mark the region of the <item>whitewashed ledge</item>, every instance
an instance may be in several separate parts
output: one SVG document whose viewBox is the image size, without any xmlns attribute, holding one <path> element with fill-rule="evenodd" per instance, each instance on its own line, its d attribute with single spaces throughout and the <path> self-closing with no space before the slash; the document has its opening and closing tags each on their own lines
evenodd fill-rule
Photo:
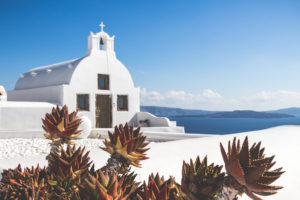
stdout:
<svg viewBox="0 0 300 200">
<path fill-rule="evenodd" d="M 43 138 L 44 136 L 42 135 L 45 133 L 41 130 L 0 130 L 0 139 L 17 138 Z"/>
<path fill-rule="evenodd" d="M 157 132 L 143 131 L 142 129 L 143 134 L 146 136 L 148 141 L 159 142 L 163 142 L 179 140 L 196 138 L 207 137 L 212 136 L 214 135 L 204 134 L 193 134 L 181 133 L 163 132 Z M 96 138 L 100 138 L 103 139 L 108 137 L 108 131 L 98 130 L 92 130 L 92 135 L 96 135 Z"/>
<path fill-rule="evenodd" d="M 149 141 L 158 142 L 165 142 L 170 141 L 187 139 L 196 138 L 207 137 L 212 136 L 214 135 L 204 134 L 191 134 L 183 133 L 156 131 L 158 130 L 151 131 L 148 129 L 143 130 L 143 128 L 142 127 L 142 132 L 147 136 L 147 140 Z M 17 138 L 43 138 L 44 131 L 40 130 L 0 130 L 0 139 Z M 108 131 L 113 131 L 113 129 L 93 129 L 90 134 L 89 138 L 97 138 L 102 139 L 108 137 Z"/>
</svg>

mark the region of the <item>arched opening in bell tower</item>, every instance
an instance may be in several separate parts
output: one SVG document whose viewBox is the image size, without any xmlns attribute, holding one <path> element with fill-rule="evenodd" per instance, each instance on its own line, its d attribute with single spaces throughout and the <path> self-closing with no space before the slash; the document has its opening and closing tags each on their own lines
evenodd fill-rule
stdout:
<svg viewBox="0 0 300 200">
<path fill-rule="evenodd" d="M 105 50 L 103 49 L 104 45 L 104 41 L 102 37 L 100 39 L 100 46 L 99 44 L 100 50 Z"/>
</svg>

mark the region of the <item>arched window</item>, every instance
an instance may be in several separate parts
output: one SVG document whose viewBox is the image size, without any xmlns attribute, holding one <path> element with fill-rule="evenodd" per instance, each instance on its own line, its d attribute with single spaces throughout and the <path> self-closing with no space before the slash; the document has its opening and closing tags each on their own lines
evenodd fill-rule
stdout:
<svg viewBox="0 0 300 200">
<path fill-rule="evenodd" d="M 100 39 L 100 50 L 103 50 L 104 41 L 102 37 Z"/>
</svg>

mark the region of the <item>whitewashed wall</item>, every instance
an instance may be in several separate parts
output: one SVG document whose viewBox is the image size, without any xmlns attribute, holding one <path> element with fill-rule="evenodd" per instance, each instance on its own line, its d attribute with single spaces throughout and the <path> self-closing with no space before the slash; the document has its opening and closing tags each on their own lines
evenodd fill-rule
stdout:
<svg viewBox="0 0 300 200">
<path fill-rule="evenodd" d="M 53 86 L 37 88 L 30 89 L 18 90 L 9 91 L 7 92 L 8 96 L 8 101 L 25 101 L 44 102 L 49 102 L 55 104 L 62 104 L 64 95 L 63 92 L 63 85 L 59 85 L 57 86 Z"/>
<path fill-rule="evenodd" d="M 168 118 L 164 117 L 157 117 L 152 114 L 148 112 L 137 112 L 133 119 L 132 119 L 130 123 L 135 125 L 136 126 L 149 127 L 171 127 L 176 126 L 176 122 L 175 124 L 171 122 Z"/>
<path fill-rule="evenodd" d="M 70 85 L 70 93 L 67 98 L 65 94 L 64 101 L 65 103 L 69 102 L 69 107 L 75 109 L 76 107 L 76 100 L 74 104 L 72 99 L 76 99 L 76 94 L 89 94 L 89 99 L 90 111 L 79 111 L 91 119 L 93 128 L 96 124 L 95 117 L 95 99 L 98 94 L 108 95 L 112 95 L 112 125 L 114 126 L 119 124 L 128 122 L 134 116 L 136 112 L 139 112 L 140 106 L 139 92 L 139 88 L 135 88 L 131 77 L 128 71 L 123 64 L 119 61 L 117 59 L 114 52 L 98 51 L 83 59 L 77 67 L 71 80 Z M 98 74 L 109 74 L 110 83 L 109 84 L 110 90 L 98 90 Z M 128 111 L 117 111 L 117 95 L 128 95 Z"/>
<path fill-rule="evenodd" d="M 32 102 L 10 102 L 6 101 L 8 102 L 0 102 L 0 130 L 42 130 L 42 120 L 40 119 L 44 118 L 45 114 L 51 112 L 52 108 L 56 105 L 48 103 Z"/>
</svg>

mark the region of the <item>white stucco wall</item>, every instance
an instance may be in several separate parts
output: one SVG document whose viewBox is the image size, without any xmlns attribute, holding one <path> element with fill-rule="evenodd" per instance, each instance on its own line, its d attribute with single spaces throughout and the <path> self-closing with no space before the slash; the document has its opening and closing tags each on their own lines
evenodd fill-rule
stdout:
<svg viewBox="0 0 300 200">
<path fill-rule="evenodd" d="M 140 111 L 140 103 L 139 88 L 134 88 L 128 93 L 122 93 L 121 90 L 118 94 L 117 91 L 113 96 L 113 117 L 113 125 L 116 126 L 114 125 L 124 124 L 132 119 L 136 113 Z M 128 95 L 128 104 L 129 110 L 127 111 L 117 111 L 117 95 Z"/>
<path fill-rule="evenodd" d="M 130 74 L 126 68 L 115 56 L 114 52 L 98 51 L 98 52 L 84 58 L 76 68 L 70 82 L 71 86 L 79 90 L 81 89 L 85 90 L 90 89 L 94 90 L 98 90 L 97 78 L 98 74 L 106 74 L 110 75 L 110 90 L 124 90 L 126 86 L 126 88 L 133 88 L 134 86 L 133 81 Z"/>
<path fill-rule="evenodd" d="M 5 102 L 0 102 L 0 130 L 42 130 L 42 120 L 40 119 L 44 118 L 45 114 L 51 112 L 52 108 L 56 105 L 53 104 L 40 102 L 16 102 L 9 101 Z"/>
<path fill-rule="evenodd" d="M 53 86 L 36 88 L 30 89 L 18 90 L 8 91 L 8 101 L 24 101 L 43 102 L 49 102 L 55 104 L 60 104 L 60 106 L 63 102 L 63 96 L 64 98 L 63 90 L 64 86 L 63 85 L 59 85 L 57 86 Z"/>
<path fill-rule="evenodd" d="M 7 96 L 0 96 L 0 101 L 7 101 Z"/>
<path fill-rule="evenodd" d="M 174 127 L 174 123 L 167 118 L 165 117 L 157 117 L 152 114 L 148 112 L 137 112 L 130 122 L 130 123 L 136 125 L 134 126 L 151 127 Z M 176 122 L 175 125 L 176 127 Z"/>
<path fill-rule="evenodd" d="M 70 102 L 68 104 L 71 108 L 76 109 L 76 101 L 74 105 L 71 99 L 76 99 L 76 94 L 89 94 L 89 99 L 90 111 L 78 111 L 88 116 L 91 120 L 94 128 L 96 123 L 95 116 L 95 107 L 96 95 L 102 94 L 107 95 L 111 95 L 112 103 L 112 126 L 128 122 L 140 108 L 139 89 L 134 87 L 133 81 L 130 74 L 126 68 L 115 56 L 115 52 L 97 51 L 83 59 L 77 67 L 74 73 L 70 83 L 70 87 L 74 93 L 69 95 L 70 101 L 64 101 L 64 103 Z M 98 74 L 109 74 L 109 90 L 98 90 Z M 117 111 L 117 95 L 128 95 L 128 111 Z"/>
</svg>

